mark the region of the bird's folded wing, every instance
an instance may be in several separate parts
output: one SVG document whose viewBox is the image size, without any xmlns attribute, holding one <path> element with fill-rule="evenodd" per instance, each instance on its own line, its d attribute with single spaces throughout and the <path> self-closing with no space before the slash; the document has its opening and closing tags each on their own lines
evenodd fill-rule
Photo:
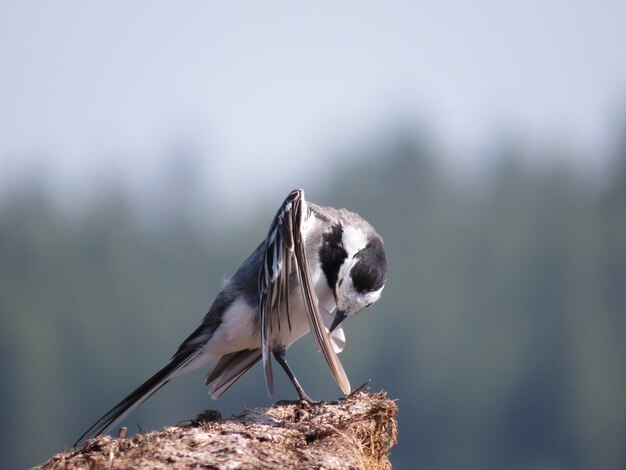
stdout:
<svg viewBox="0 0 626 470">
<path fill-rule="evenodd" d="M 248 349 L 228 354 L 222 357 L 207 376 L 204 383 L 208 384 L 214 382 L 210 390 L 210 393 L 213 399 L 217 399 L 221 395 L 248 370 L 258 362 L 261 358 L 261 353 L 259 349 Z"/>
<path fill-rule="evenodd" d="M 259 309 L 262 345 L 262 356 L 267 388 L 270 396 L 273 392 L 273 381 L 271 359 L 271 334 L 274 328 L 291 328 L 289 305 L 290 279 L 291 267 L 294 263 L 298 282 L 306 309 L 308 321 L 315 340 L 323 354 L 337 383 L 345 394 L 350 394 L 350 385 L 345 372 L 338 358 L 318 309 L 318 301 L 309 271 L 305 243 L 302 231 L 307 211 L 304 193 L 300 188 L 291 192 L 279 209 L 273 221 L 265 244 L 263 262 L 259 275 L 259 285 L 260 305 Z M 284 309 L 286 313 L 287 325 L 281 325 L 279 312 Z"/>
</svg>

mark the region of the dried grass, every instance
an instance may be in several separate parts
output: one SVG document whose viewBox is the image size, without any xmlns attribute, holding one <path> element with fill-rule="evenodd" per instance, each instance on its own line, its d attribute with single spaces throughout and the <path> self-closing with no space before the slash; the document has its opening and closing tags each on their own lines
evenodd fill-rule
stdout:
<svg viewBox="0 0 626 470">
<path fill-rule="evenodd" d="M 160 469 L 197 468 L 220 469 L 370 469 L 375 470 L 392 468 L 386 455 L 397 440 L 396 405 L 384 392 L 373 394 L 358 392 L 344 400 L 307 406 L 295 403 L 279 403 L 269 408 L 258 408 L 246 410 L 228 419 L 222 419 L 219 413 L 210 409 L 182 427 L 167 427 L 162 431 L 136 435 L 128 440 L 103 436 L 89 440 L 79 449 L 59 454 L 37 468 L 46 469 L 126 469 L 147 468 Z"/>
</svg>

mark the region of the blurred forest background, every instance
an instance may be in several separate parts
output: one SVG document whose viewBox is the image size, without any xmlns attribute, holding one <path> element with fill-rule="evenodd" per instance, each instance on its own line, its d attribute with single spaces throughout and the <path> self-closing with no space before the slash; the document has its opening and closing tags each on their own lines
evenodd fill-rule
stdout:
<svg viewBox="0 0 626 470">
<path fill-rule="evenodd" d="M 440 167 L 435 147 L 405 129 L 382 137 L 359 156 L 360 165 L 341 167 L 306 192 L 310 200 L 354 209 L 371 221 L 384 236 L 392 274 L 382 301 L 345 324 L 349 342 L 342 358 L 353 385 L 371 377 L 373 390 L 384 389 L 399 402 L 400 440 L 391 457 L 397 468 L 624 468 L 626 464 L 626 377 L 625 370 L 626 344 L 626 145 L 614 156 L 609 178 L 592 182 L 564 163 L 535 170 L 524 164 L 519 147 L 503 146 L 492 172 L 474 187 L 460 184 Z M 133 203 L 115 190 L 72 216 L 52 204 L 44 188 L 30 185 L 3 202 L 0 212 L 1 385 L 3 461 L 13 467 L 35 464 L 72 442 L 100 415 L 163 364 L 202 317 L 221 284 L 265 234 L 279 200 L 254 206 L 254 216 L 234 225 L 211 223 L 229 207 L 207 203 L 208 211 L 197 212 L 185 201 L 194 200 L 193 159 L 186 156 L 174 190 L 166 185 L 160 189 L 161 212 L 140 214 Z M 148 430 L 190 418 L 205 408 L 216 408 L 226 415 L 244 406 L 270 405 L 258 367 L 217 402 L 210 402 L 198 372 L 168 385 L 126 420 L 131 431 Z M 331 400 L 340 394 L 308 336 L 291 349 L 291 363 L 311 396 Z M 293 398 L 294 392 L 282 376 L 275 398 Z M 254 188 L 240 189 L 253 202 Z"/>
<path fill-rule="evenodd" d="M 373 391 L 385 389 L 399 404 L 400 441 L 390 456 L 396 469 L 626 469 L 626 195 L 626 4 L 623 0 L 391 2 L 360 0 L 302 2 L 110 1 L 58 2 L 0 2 L 0 461 L 2 468 L 22 468 L 39 463 L 70 444 L 110 407 L 159 369 L 201 320 L 223 282 L 264 237 L 276 209 L 291 188 L 303 187 L 310 201 L 354 210 L 370 221 L 384 237 L 392 274 L 381 301 L 345 323 L 348 345 L 341 358 L 354 387 L 371 377 Z M 278 373 L 275 397 L 269 400 L 258 366 L 215 403 L 209 399 L 200 371 L 170 383 L 128 418 L 129 432 L 157 429 L 189 418 L 209 407 L 224 414 L 296 396 L 287 379 Z M 335 400 L 340 393 L 309 336 L 290 349 L 290 363 L 310 396 Z"/>
</svg>

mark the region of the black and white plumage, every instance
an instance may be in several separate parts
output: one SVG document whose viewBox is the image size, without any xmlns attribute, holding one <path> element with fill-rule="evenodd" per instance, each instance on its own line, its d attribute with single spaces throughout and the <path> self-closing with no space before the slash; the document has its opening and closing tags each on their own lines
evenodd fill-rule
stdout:
<svg viewBox="0 0 626 470">
<path fill-rule="evenodd" d="M 379 299 L 387 278 L 387 264 L 382 240 L 370 224 L 358 215 L 347 210 L 321 206 L 305 201 L 303 191 L 298 189 L 291 192 L 277 212 L 266 238 L 243 263 L 216 298 L 201 324 L 179 347 L 169 363 L 92 425 L 79 439 L 107 432 L 171 379 L 207 365 L 214 359 L 219 359 L 205 379 L 213 398 L 217 398 L 257 362 L 262 360 L 268 393 L 273 394 L 272 354 L 286 372 L 301 399 L 310 401 L 285 360 L 285 350 L 310 330 L 342 392 L 349 395 L 351 389 L 347 376 L 337 356 L 346 343 L 341 321 Z"/>
</svg>

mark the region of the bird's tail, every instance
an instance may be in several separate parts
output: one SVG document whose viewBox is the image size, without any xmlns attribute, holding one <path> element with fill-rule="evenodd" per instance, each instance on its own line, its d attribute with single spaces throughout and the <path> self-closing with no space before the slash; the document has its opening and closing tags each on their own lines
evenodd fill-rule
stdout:
<svg viewBox="0 0 626 470">
<path fill-rule="evenodd" d="M 87 437 L 93 437 L 107 432 L 121 421 L 138 406 L 168 382 L 173 373 L 180 369 L 184 362 L 174 358 L 174 359 L 116 405 L 96 422 L 78 439 L 74 445 L 75 448 L 81 441 Z"/>
</svg>

